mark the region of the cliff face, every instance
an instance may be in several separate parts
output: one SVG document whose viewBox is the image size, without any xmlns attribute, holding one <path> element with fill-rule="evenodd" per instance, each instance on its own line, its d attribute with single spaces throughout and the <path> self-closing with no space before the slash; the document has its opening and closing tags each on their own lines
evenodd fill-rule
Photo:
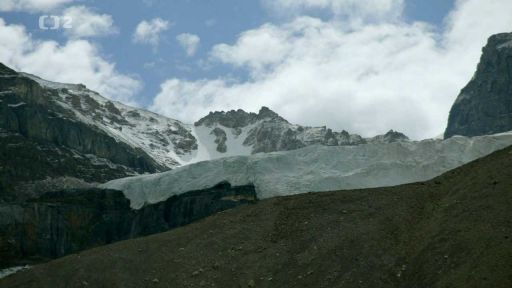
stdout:
<svg viewBox="0 0 512 288">
<path fill-rule="evenodd" d="M 210 189 L 189 192 L 169 199 L 164 202 L 146 206 L 139 210 L 131 210 L 129 202 L 120 191 L 96 189 L 66 190 L 46 194 L 40 197 L 21 204 L 0 204 L 0 268 L 42 259 L 56 258 L 78 251 L 119 241 L 161 232 L 187 224 L 224 210 L 256 201 L 254 186 L 231 187 L 230 183 L 222 183 Z"/>
<path fill-rule="evenodd" d="M 58 90 L 43 87 L 39 83 L 0 64 L 0 142 L 1 146 L 0 153 L 0 199 L 7 200 L 18 197 L 15 193 L 16 187 L 23 183 L 44 180 L 48 178 L 73 177 L 88 182 L 102 182 L 117 178 L 145 172 L 152 173 L 166 169 L 142 151 L 119 141 L 102 131 L 84 121 L 80 121 L 74 113 L 58 104 Z"/>
<path fill-rule="evenodd" d="M 445 139 L 455 135 L 472 136 L 485 135 L 504 132 L 512 130 L 512 33 L 492 35 L 483 50 L 483 54 L 474 77 L 469 83 L 461 92 L 452 108 L 449 118 L 448 126 L 445 133 Z"/>
</svg>

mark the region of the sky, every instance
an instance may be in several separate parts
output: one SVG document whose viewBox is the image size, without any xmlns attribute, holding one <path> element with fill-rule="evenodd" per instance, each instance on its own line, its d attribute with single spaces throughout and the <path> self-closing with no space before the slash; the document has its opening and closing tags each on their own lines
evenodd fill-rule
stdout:
<svg viewBox="0 0 512 288">
<path fill-rule="evenodd" d="M 414 139 L 435 137 L 443 133 L 451 106 L 459 92 L 472 77 L 487 38 L 495 33 L 512 32 L 512 1 L 506 0 L 187 0 L 142 0 L 138 1 L 104 0 L 0 0 L 0 62 L 20 71 L 28 72 L 53 81 L 83 84 L 107 97 L 133 106 L 142 107 L 187 123 L 193 123 L 210 111 L 240 109 L 257 112 L 262 105 L 269 107 L 293 123 L 311 126 L 323 126 L 368 136 L 384 133 L 391 129 L 403 132 Z"/>
</svg>

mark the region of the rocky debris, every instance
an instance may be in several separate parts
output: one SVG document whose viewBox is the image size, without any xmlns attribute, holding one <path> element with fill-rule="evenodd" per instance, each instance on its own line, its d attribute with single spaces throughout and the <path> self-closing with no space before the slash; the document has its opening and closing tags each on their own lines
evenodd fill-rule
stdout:
<svg viewBox="0 0 512 288">
<path fill-rule="evenodd" d="M 477 68 L 477 70 L 470 82 L 463 88 L 451 109 L 447 128 L 445 132 L 445 139 L 455 135 L 472 136 L 485 135 L 506 132 L 512 130 L 512 33 L 504 33 L 495 35 L 489 38 L 487 45 L 483 49 L 483 53 Z"/>
<path fill-rule="evenodd" d="M 188 224 L 218 212 L 241 205 L 256 202 L 256 194 L 253 186 L 232 187 L 229 183 L 221 183 L 212 188 L 185 193 L 154 205 L 148 205 L 139 210 L 131 210 L 129 201 L 120 191 L 91 188 L 87 189 L 71 189 L 47 193 L 23 203 L 0 203 L 0 267 L 8 267 L 41 259 L 55 258 L 86 249 L 119 241 L 161 232 Z"/>
<path fill-rule="evenodd" d="M 217 214 L 191 225 L 149 237 L 126 241 L 80 253 L 41 265 L 0 280 L 0 287 L 35 287 L 40 288 L 81 287 L 80 280 L 87 279 L 91 287 L 148 287 L 147 279 L 157 278 L 161 287 L 247 287 L 255 285 L 259 287 L 323 287 L 327 288 L 394 287 L 512 287 L 511 269 L 512 257 L 511 224 L 512 148 L 508 148 L 452 171 L 430 181 L 394 187 L 307 194 L 276 198 L 260 201 L 256 204 L 237 208 Z M 192 277 L 193 272 L 203 268 L 202 272 Z M 499 184 L 491 186 L 491 179 Z M 137 250 L 143 246 L 143 253 Z"/>
</svg>

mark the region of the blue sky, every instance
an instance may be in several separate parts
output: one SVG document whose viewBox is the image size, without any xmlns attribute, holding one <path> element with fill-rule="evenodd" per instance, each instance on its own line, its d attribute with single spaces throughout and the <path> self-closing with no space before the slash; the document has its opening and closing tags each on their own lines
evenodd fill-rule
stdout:
<svg viewBox="0 0 512 288">
<path fill-rule="evenodd" d="M 230 75 L 244 78 L 243 72 L 235 71 L 223 65 L 210 65 L 206 68 L 201 63 L 208 60 L 209 49 L 219 43 L 233 43 L 240 33 L 268 22 L 281 22 L 286 20 L 269 12 L 259 1 L 221 0 L 183 0 L 165 1 L 161 0 L 131 1 L 109 0 L 86 0 L 75 3 L 89 7 L 101 14 L 109 14 L 113 16 L 114 24 L 119 30 L 119 34 L 97 38 L 93 40 L 100 48 L 102 54 L 116 64 L 120 71 L 140 78 L 144 85 L 138 96 L 139 103 L 144 106 L 150 105 L 153 98 L 160 89 L 160 84 L 171 76 L 190 80 Z M 424 21 L 437 26 L 442 26 L 444 18 L 454 5 L 452 0 L 411 0 L 406 2 L 405 16 L 408 21 Z M 137 45 L 132 42 L 132 34 L 138 23 L 143 20 L 158 18 L 169 20 L 171 28 L 161 34 L 162 39 L 156 51 L 145 45 Z M 23 24 L 37 39 L 51 39 L 63 43 L 68 40 L 61 30 L 41 30 L 38 26 L 38 17 L 47 13 L 43 12 L 35 13 L 16 12 L 0 14 L 9 23 Z M 181 33 L 191 33 L 200 36 L 201 42 L 196 54 L 189 58 L 174 38 Z M 154 62 L 154 67 L 146 67 Z M 318 17 L 322 17 L 322 13 L 317 13 Z"/>
<path fill-rule="evenodd" d="M 460 0 L 458 7 L 452 0 L 369 0 L 363 5 L 352 0 L 276 0 L 277 6 L 268 5 L 270 0 L 176 0 L 172 1 L 154 0 L 129 1 L 111 0 L 43 0 L 49 5 L 35 4 L 38 0 L 1 0 L 0 11 L 5 33 L 19 32 L 20 46 L 0 43 L 0 60 L 23 70 L 57 81 L 82 82 L 112 98 L 147 108 L 189 123 L 209 110 L 242 108 L 256 111 L 260 105 L 269 106 L 294 122 L 309 125 L 327 125 L 336 129 L 345 129 L 364 134 L 379 133 L 391 128 L 413 133 L 415 138 L 429 137 L 442 132 L 450 105 L 475 67 L 481 47 L 489 35 L 510 26 L 510 16 L 498 23 L 484 23 L 474 38 L 474 44 L 465 55 L 458 55 L 455 50 L 467 40 L 452 36 L 454 29 L 473 29 L 466 14 L 498 8 L 480 0 Z M 427 92 L 433 95 L 445 90 L 447 95 L 438 100 L 435 96 L 423 103 L 410 93 L 415 87 L 400 92 L 400 83 L 388 88 L 389 76 L 398 82 L 409 71 L 384 72 L 383 67 L 399 66 L 406 54 L 412 65 L 420 65 L 431 56 L 444 60 L 417 72 L 419 79 L 425 79 L 424 74 L 455 61 L 453 70 L 441 72 L 439 77 L 425 81 L 444 82 Z M 323 83 L 310 77 L 313 84 L 295 89 L 295 83 L 304 82 L 300 77 L 273 84 L 275 79 L 284 79 L 286 75 L 300 75 L 301 69 L 318 70 L 315 74 L 328 73 L 319 65 L 327 56 L 316 57 L 322 53 L 329 56 L 339 52 L 341 57 L 328 60 L 336 65 L 331 69 L 341 69 L 340 75 L 362 74 L 356 79 L 340 78 L 338 83 Z M 70 32 L 65 29 L 41 30 L 38 22 L 40 15 L 75 15 L 73 27 L 80 26 L 80 15 L 92 15 L 82 21 L 98 16 L 95 30 L 89 34 L 83 30 Z M 358 37 L 373 37 L 364 40 L 387 52 L 377 60 L 353 63 L 350 58 L 371 59 L 373 53 L 351 56 L 349 45 L 343 49 L 321 47 L 318 51 L 306 41 L 323 41 L 338 32 L 326 45 L 343 45 Z M 135 40 L 135 31 L 142 21 L 151 24 L 155 18 L 164 26 L 153 40 L 143 37 Z M 386 111 L 395 106 L 392 102 L 421 107 L 419 117 L 408 113 L 409 108 L 395 112 L 403 118 L 387 115 Z M 188 54 L 176 37 L 181 34 L 194 35 L 200 42 Z M 329 116 L 336 112 L 323 109 L 333 104 L 343 107 L 343 117 Z M 69 60 L 69 67 L 60 67 L 66 64 L 64 57 L 91 57 L 85 64 L 76 59 Z M 28 60 L 45 53 L 52 53 L 44 63 Z M 365 123 L 353 119 L 365 113 L 376 116 Z M 316 55 L 311 59 L 296 57 L 299 47 L 307 55 Z M 116 91 L 135 91 L 127 96 L 116 96 Z M 50 49 L 41 49 L 42 43 L 57 43 Z M 370 82 L 359 82 L 366 75 L 372 75 Z M 293 92 L 297 94 L 297 103 L 290 103 Z M 29 51 L 12 51 L 25 46 L 30 46 Z M 314 36 L 304 36 L 312 29 L 316 31 Z M 454 14 L 453 21 L 445 20 L 450 13 Z M 88 71 L 80 72 L 84 66 L 93 66 Z M 405 49 L 403 54 L 391 52 L 397 49 Z M 311 110 L 311 102 L 322 104 Z M 290 89 L 282 89 L 284 83 L 290 83 Z M 355 67 L 353 71 L 344 71 L 345 67 Z M 369 107 L 381 105 L 381 111 Z M 313 109 L 313 116 L 303 116 Z M 267 47 L 259 42 L 270 41 Z M 500 5 L 507 0 L 496 0 Z M 25 27 L 21 33 L 16 27 Z M 399 97 L 393 94 L 408 93 Z M 289 67 L 303 67 L 293 70 Z M 380 63 L 385 58 L 388 63 Z"/>
</svg>

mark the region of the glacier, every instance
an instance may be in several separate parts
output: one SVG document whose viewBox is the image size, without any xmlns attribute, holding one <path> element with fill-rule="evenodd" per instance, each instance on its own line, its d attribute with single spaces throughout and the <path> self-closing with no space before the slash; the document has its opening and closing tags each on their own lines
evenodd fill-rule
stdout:
<svg viewBox="0 0 512 288">
<path fill-rule="evenodd" d="M 512 132 L 472 138 L 457 136 L 445 140 L 431 139 L 420 141 L 402 141 L 390 143 L 372 143 L 354 146 L 330 146 L 316 145 L 290 151 L 267 153 L 260 153 L 248 156 L 236 156 L 200 162 L 184 166 L 162 173 L 125 178 L 111 181 L 99 186 L 102 188 L 120 190 L 130 201 L 132 209 L 140 209 L 145 205 L 161 202 L 173 196 L 190 191 L 210 188 L 225 180 L 234 186 L 254 184 L 259 199 L 311 192 L 319 192 L 348 189 L 358 189 L 390 186 L 428 180 L 450 170 L 506 147 L 512 145 Z"/>
</svg>

